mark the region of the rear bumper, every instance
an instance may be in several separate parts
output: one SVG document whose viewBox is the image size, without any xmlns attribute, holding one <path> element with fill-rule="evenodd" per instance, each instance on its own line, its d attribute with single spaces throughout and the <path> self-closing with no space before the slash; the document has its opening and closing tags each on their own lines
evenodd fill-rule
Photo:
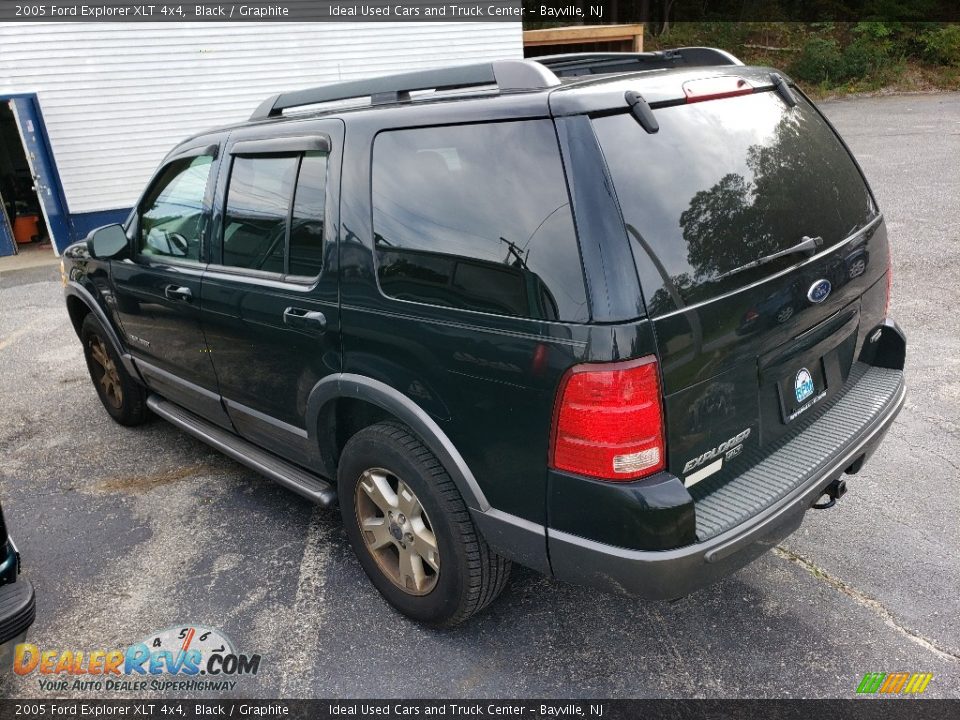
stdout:
<svg viewBox="0 0 960 720">
<path fill-rule="evenodd" d="M 801 458 L 807 468 L 784 495 L 743 522 L 704 541 L 669 550 L 647 551 L 612 546 L 551 528 L 546 531 L 553 574 L 559 579 L 650 599 L 672 599 L 686 595 L 729 575 L 766 552 L 798 528 L 805 513 L 830 484 L 856 463 L 869 457 L 882 440 L 904 403 L 906 390 L 901 370 L 880 369 L 894 384 L 892 391 L 863 424 L 849 430 L 851 439 L 837 449 L 811 461 L 810 438 L 798 437 L 768 458 L 770 468 L 796 467 Z"/>
</svg>

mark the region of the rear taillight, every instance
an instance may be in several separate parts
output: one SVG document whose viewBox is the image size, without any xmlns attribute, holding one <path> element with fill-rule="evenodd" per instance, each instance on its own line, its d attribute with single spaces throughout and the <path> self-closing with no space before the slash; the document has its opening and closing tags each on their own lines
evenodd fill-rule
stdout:
<svg viewBox="0 0 960 720">
<path fill-rule="evenodd" d="M 556 469 L 612 481 L 628 481 L 649 475 L 665 468 L 665 451 L 658 365 L 655 357 L 649 356 L 638 360 L 616 363 L 576 365 L 568 371 L 561 382 L 557 400 L 550 457 L 550 465 Z"/>
</svg>

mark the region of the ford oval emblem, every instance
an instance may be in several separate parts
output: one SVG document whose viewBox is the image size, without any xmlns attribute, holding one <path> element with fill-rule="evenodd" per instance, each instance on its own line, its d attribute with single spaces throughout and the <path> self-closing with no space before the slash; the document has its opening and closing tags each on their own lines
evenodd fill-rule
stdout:
<svg viewBox="0 0 960 720">
<path fill-rule="evenodd" d="M 825 279 L 820 279 L 813 283 L 809 289 L 807 295 L 808 299 L 813 303 L 817 304 L 823 302 L 829 295 L 831 293 L 832 287 L 831 283 Z"/>
</svg>

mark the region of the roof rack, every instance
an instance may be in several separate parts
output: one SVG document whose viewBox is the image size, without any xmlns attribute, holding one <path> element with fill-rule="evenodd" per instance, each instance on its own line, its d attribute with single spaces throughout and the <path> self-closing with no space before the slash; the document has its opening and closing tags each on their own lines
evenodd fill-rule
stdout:
<svg viewBox="0 0 960 720">
<path fill-rule="evenodd" d="M 636 53 L 577 53 L 538 57 L 534 59 L 560 77 L 575 77 L 587 75 L 642 71 L 690 66 L 744 65 L 741 61 L 731 54 L 719 49 L 703 47 L 685 47 L 660 51 Z"/>
<path fill-rule="evenodd" d="M 453 90 L 493 86 L 500 92 L 540 90 L 560 85 L 559 77 L 569 77 L 662 69 L 686 66 L 743 65 L 741 61 L 729 53 L 718 49 L 701 47 L 686 47 L 646 53 L 575 53 L 540 57 L 522 60 L 508 60 L 411 72 L 381 77 L 339 83 L 275 95 L 267 98 L 255 111 L 249 120 L 254 121 L 280 116 L 284 110 L 306 106 L 369 97 L 372 105 L 410 101 L 410 92 L 430 90 Z"/>
<path fill-rule="evenodd" d="M 461 89 L 495 85 L 499 92 L 545 89 L 561 84 L 556 75 L 539 62 L 528 60 L 504 60 L 486 63 L 419 71 L 362 80 L 344 82 L 271 96 L 256 109 L 249 120 L 254 121 L 279 116 L 286 109 L 365 97 L 370 97 L 372 105 L 408 101 L 412 91 Z"/>
</svg>

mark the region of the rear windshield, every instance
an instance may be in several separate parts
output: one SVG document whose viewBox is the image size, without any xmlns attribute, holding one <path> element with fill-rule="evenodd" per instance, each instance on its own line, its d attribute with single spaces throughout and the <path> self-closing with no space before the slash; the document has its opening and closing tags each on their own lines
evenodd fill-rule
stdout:
<svg viewBox="0 0 960 720">
<path fill-rule="evenodd" d="M 792 255 L 750 270 L 726 274 L 748 263 L 797 244 L 804 236 L 823 237 L 823 248 L 840 241 L 868 223 L 876 212 L 866 185 L 848 152 L 817 112 L 803 100 L 791 110 L 774 91 L 658 109 L 659 133 L 648 135 L 630 114 L 594 118 L 594 127 L 614 181 L 650 314 L 654 316 L 723 294 L 801 261 L 804 255 Z"/>
</svg>

